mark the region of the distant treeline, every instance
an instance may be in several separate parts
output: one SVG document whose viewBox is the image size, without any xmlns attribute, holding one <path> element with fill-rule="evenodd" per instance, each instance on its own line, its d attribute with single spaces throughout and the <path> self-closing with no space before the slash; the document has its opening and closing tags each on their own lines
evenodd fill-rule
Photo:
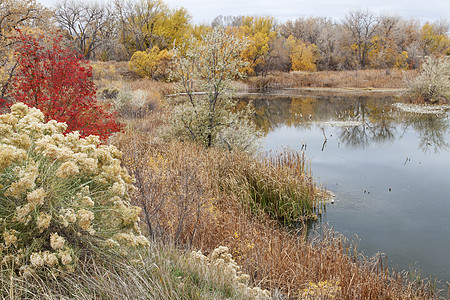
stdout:
<svg viewBox="0 0 450 300">
<path fill-rule="evenodd" d="M 423 23 L 416 19 L 410 19 L 395 15 L 377 15 L 369 10 L 351 10 L 338 22 L 326 17 L 298 18 L 281 24 L 271 17 L 231 16 L 218 16 L 210 24 L 198 25 L 192 23 L 190 13 L 184 8 L 172 9 L 161 0 L 111 0 L 107 3 L 76 0 L 59 0 L 53 9 L 46 8 L 32 0 L 2 0 L 11 3 L 1 10 L 0 27 L 2 39 L 12 30 L 18 28 L 38 28 L 42 31 L 60 30 L 70 46 L 77 50 L 86 59 L 101 60 L 132 61 L 130 66 L 141 75 L 156 79 L 167 78 L 167 69 L 170 68 L 171 50 L 182 45 L 194 36 L 200 41 L 203 34 L 218 26 L 226 28 L 228 33 L 240 37 L 248 45 L 242 55 L 251 63 L 245 73 L 249 75 L 263 76 L 273 71 L 286 71 L 346 70 L 372 68 L 384 69 L 397 68 L 404 69 L 417 67 L 424 56 L 435 55 L 450 55 L 449 22 L 445 19 L 431 23 Z"/>
</svg>

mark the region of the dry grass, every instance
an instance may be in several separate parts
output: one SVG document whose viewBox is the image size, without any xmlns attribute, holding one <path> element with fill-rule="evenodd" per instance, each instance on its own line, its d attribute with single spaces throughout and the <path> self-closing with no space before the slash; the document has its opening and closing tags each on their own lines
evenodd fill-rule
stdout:
<svg viewBox="0 0 450 300">
<path fill-rule="evenodd" d="M 310 72 L 304 72 L 276 73 L 263 77 L 255 77 L 249 78 L 248 83 L 250 89 L 268 89 L 305 87 L 328 88 L 361 88 L 390 89 L 405 88 L 406 86 L 403 80 L 405 71 L 410 76 L 416 76 L 416 71 L 410 71 L 392 70 L 388 73 L 384 70 L 361 70 L 357 71 L 332 71 Z"/>
<path fill-rule="evenodd" d="M 119 300 L 126 299 L 132 300 L 141 299 L 252 299 L 225 275 L 216 269 L 205 270 L 200 267 L 191 265 L 189 257 L 175 248 L 173 244 L 153 241 L 149 248 L 125 257 L 117 255 L 100 258 L 91 258 L 79 263 L 76 272 L 63 274 L 58 277 L 31 275 L 25 278 L 14 274 L 0 273 L 0 294 L 2 299 L 115 299 Z"/>
<path fill-rule="evenodd" d="M 277 165 L 292 166 L 292 170 L 258 162 L 254 159 L 216 149 L 204 149 L 194 144 L 166 143 L 150 138 L 150 134 L 133 131 L 120 136 L 115 142 L 124 153 L 125 161 L 136 176 L 140 191 L 134 200 L 150 213 L 143 218 L 153 235 L 173 240 L 180 246 L 192 247 L 208 253 L 220 245 L 229 247 L 235 259 L 251 277 L 255 284 L 292 298 L 305 297 L 324 299 L 332 298 L 341 299 L 432 299 L 436 297 L 430 283 L 422 280 L 412 281 L 411 274 L 392 272 L 388 270 L 382 257 L 369 259 L 359 254 L 356 245 L 330 230 L 313 240 L 306 240 L 303 232 L 290 231 L 280 227 L 278 221 L 270 218 L 262 206 L 254 206 L 251 210 L 244 200 L 249 198 L 248 181 L 242 180 L 250 177 L 246 172 L 252 173 L 254 177 L 260 176 L 260 184 L 269 186 L 282 182 L 280 178 L 300 176 L 306 170 L 295 172 L 300 166 L 292 157 Z M 333 293 L 329 295 L 316 289 L 311 289 L 312 283 L 319 284 L 334 283 Z M 156 122 L 157 117 L 150 114 L 147 118 Z M 287 195 L 281 188 L 278 192 Z"/>
</svg>

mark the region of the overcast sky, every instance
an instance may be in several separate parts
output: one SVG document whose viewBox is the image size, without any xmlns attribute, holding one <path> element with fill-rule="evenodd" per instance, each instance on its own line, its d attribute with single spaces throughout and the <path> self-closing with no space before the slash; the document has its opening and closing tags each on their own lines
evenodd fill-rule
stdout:
<svg viewBox="0 0 450 300">
<path fill-rule="evenodd" d="M 194 22 L 198 24 L 205 23 L 210 23 L 217 15 L 231 15 L 236 16 L 240 15 L 255 16 L 272 16 L 280 22 L 284 22 L 289 19 L 295 19 L 299 17 L 321 16 L 330 17 L 337 21 L 341 20 L 349 10 L 358 9 L 369 9 L 377 14 L 382 13 L 398 15 L 408 18 L 417 18 L 424 22 L 427 21 L 435 21 L 445 18 L 450 22 L 450 0 L 373 0 L 369 1 L 357 0 L 163 0 L 170 8 L 181 7 L 185 7 L 191 14 Z M 46 5 L 51 7 L 57 0 L 37 0 Z M 112 2 L 112 0 L 101 0 L 101 2 Z"/>
</svg>

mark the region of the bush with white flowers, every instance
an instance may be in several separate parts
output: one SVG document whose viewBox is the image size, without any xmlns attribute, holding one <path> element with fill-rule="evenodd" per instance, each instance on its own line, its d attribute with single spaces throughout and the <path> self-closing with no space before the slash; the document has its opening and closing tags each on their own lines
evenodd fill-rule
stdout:
<svg viewBox="0 0 450 300">
<path fill-rule="evenodd" d="M 228 247 L 220 246 L 214 250 L 209 256 L 205 256 L 201 251 L 192 251 L 187 258 L 191 266 L 195 266 L 201 275 L 202 273 L 204 278 L 213 278 L 212 274 L 215 274 L 215 276 L 231 282 L 235 287 L 239 291 L 251 299 L 263 300 L 264 299 L 270 299 L 270 292 L 257 287 L 253 287 L 249 286 L 250 276 L 244 273 L 240 270 L 241 268 L 235 261 L 230 253 Z"/>
<path fill-rule="evenodd" d="M 124 253 L 132 247 L 148 244 L 148 240 L 141 234 L 138 225 L 140 208 L 130 205 L 130 195 L 134 189 L 132 178 L 120 163 L 121 154 L 114 146 L 102 145 L 98 137 L 92 135 L 81 139 L 77 131 L 65 135 L 66 125 L 53 120 L 46 122 L 43 114 L 37 109 L 19 103 L 11 106 L 11 113 L 0 115 L 0 269 L 11 269 L 22 274 L 39 271 L 49 270 L 54 274 L 73 271 L 80 256 L 93 251 L 113 249 L 117 252 Z"/>
</svg>

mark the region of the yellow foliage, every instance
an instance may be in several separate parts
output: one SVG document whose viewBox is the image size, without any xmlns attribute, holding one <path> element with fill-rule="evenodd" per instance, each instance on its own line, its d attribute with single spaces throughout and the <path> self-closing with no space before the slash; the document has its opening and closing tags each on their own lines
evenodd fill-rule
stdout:
<svg viewBox="0 0 450 300">
<path fill-rule="evenodd" d="M 187 10 L 183 8 L 179 8 L 171 10 L 162 0 L 143 0 L 137 2 L 131 10 L 125 14 L 125 20 L 121 33 L 121 39 L 127 49 L 131 53 L 138 51 L 143 51 L 148 48 L 152 48 L 157 45 L 161 49 L 170 49 L 183 43 L 189 38 L 190 24 L 189 25 L 190 16 Z"/>
<path fill-rule="evenodd" d="M 267 57 L 271 50 L 271 42 L 275 39 L 277 34 L 274 28 L 274 19 L 271 17 L 243 17 L 242 24 L 238 29 L 237 36 L 243 38 L 247 38 L 250 43 L 242 53 L 242 57 L 251 64 L 243 71 L 248 74 L 256 74 L 256 68 L 265 66 Z"/>
<path fill-rule="evenodd" d="M 317 283 L 310 282 L 305 289 L 301 290 L 302 299 L 334 299 L 338 296 L 340 291 L 341 291 L 341 287 L 339 286 L 340 282 L 331 280 L 332 281 L 321 281 Z"/>
<path fill-rule="evenodd" d="M 174 47 L 187 40 L 189 36 L 188 33 L 190 27 L 189 22 L 190 17 L 188 11 L 184 8 L 177 9 L 166 11 L 168 10 L 162 12 L 162 15 L 154 31 L 155 34 L 164 38 L 165 46 L 170 49 Z"/>
<path fill-rule="evenodd" d="M 368 53 L 368 57 L 370 66 L 376 68 L 394 67 L 395 68 L 407 68 L 407 64 L 406 59 L 407 59 L 407 55 L 405 51 L 399 52 L 398 48 L 394 40 L 390 39 L 382 38 L 378 35 L 375 35 L 371 40 L 372 47 Z"/>
<path fill-rule="evenodd" d="M 291 69 L 294 71 L 316 71 L 317 67 L 316 62 L 319 56 L 317 46 L 314 44 L 307 45 L 305 42 L 297 40 L 291 36 L 287 39 L 287 43 L 289 50 L 291 61 Z"/>
<path fill-rule="evenodd" d="M 170 67 L 172 56 L 169 51 L 165 50 L 160 50 L 156 45 L 151 49 L 147 49 L 147 51 L 136 51 L 133 55 L 129 63 L 130 69 L 138 74 L 142 77 L 147 77 L 153 79 L 167 79 Z"/>
<path fill-rule="evenodd" d="M 447 36 L 443 34 L 439 34 L 435 29 L 433 25 L 427 23 L 423 25 L 420 31 L 420 37 L 422 49 L 425 55 L 436 54 L 445 54 L 446 50 L 450 47 L 450 40 Z"/>
<path fill-rule="evenodd" d="M 402 52 L 398 54 L 396 58 L 394 67 L 398 69 L 404 69 L 404 70 L 408 69 L 408 62 L 407 64 L 408 55 L 407 51 L 402 51 Z"/>
<path fill-rule="evenodd" d="M 202 36 L 204 36 L 209 33 L 213 30 L 211 26 L 205 25 L 193 25 L 190 31 L 190 35 L 196 38 L 197 39 L 201 39 Z"/>
</svg>

